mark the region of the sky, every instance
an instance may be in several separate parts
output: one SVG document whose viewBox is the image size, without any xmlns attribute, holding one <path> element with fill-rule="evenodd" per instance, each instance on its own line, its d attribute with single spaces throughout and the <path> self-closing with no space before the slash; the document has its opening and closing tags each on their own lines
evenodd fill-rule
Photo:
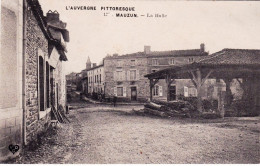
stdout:
<svg viewBox="0 0 260 166">
<path fill-rule="evenodd" d="M 118 53 L 119 55 L 143 51 L 145 45 L 151 46 L 151 51 L 161 51 L 185 49 L 198 49 L 201 43 L 205 43 L 205 48 L 210 54 L 225 48 L 256 49 L 260 49 L 260 3 L 256 2 L 240 1 L 236 2 L 232 1 L 227 2 L 207 1 L 158 1 L 154 0 L 136 1 L 106 1 L 68 0 L 39 0 L 45 15 L 50 10 L 57 10 L 60 14 L 60 19 L 67 23 L 67 28 L 70 33 L 70 41 L 67 45 L 68 52 L 67 53 L 68 60 L 65 64 L 65 73 L 79 72 L 85 68 L 88 55 L 92 63 L 100 63 L 107 54 L 111 54 Z M 134 7 L 135 11 L 122 12 L 110 11 L 103 11 L 100 7 Z M 96 10 L 66 10 L 71 6 L 96 6 Z M 120 18 L 115 16 L 116 13 L 136 13 L 139 17 L 135 18 L 131 17 Z M 147 17 L 147 14 L 155 16 L 155 14 L 163 14 L 168 16 L 163 18 L 151 17 Z M 108 16 L 104 16 L 104 12 L 109 12 Z"/>
</svg>

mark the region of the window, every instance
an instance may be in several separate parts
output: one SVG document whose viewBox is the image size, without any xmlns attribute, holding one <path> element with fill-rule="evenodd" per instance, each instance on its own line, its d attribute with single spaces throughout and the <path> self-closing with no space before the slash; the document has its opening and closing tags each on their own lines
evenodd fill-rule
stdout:
<svg viewBox="0 0 260 166">
<path fill-rule="evenodd" d="M 44 111 L 44 61 L 42 57 L 40 55 L 39 57 L 39 69 L 38 73 L 39 81 L 38 85 L 39 87 L 39 92 L 37 92 L 41 94 L 39 95 L 37 96 L 41 96 L 39 97 L 40 103 L 40 111 Z"/>
<path fill-rule="evenodd" d="M 131 61 L 130 65 L 133 66 L 135 66 L 135 62 L 137 62 L 135 60 L 131 60 Z"/>
<path fill-rule="evenodd" d="M 117 96 L 123 96 L 123 87 L 117 87 Z"/>
<path fill-rule="evenodd" d="M 170 65 L 174 65 L 175 62 L 174 59 L 170 59 L 169 63 Z"/>
<path fill-rule="evenodd" d="M 155 85 L 153 91 L 153 96 L 159 96 L 159 86 L 157 85 Z"/>
<path fill-rule="evenodd" d="M 192 87 L 193 88 L 189 88 L 188 91 L 189 96 L 194 97 L 198 96 L 197 95 L 197 89 Z"/>
<path fill-rule="evenodd" d="M 136 80 L 136 70 L 131 70 L 130 73 L 130 80 Z"/>
<path fill-rule="evenodd" d="M 152 59 L 152 65 L 158 65 L 158 59 Z"/>
<path fill-rule="evenodd" d="M 122 67 L 123 65 L 123 61 L 121 60 L 117 60 L 117 67 Z"/>
<path fill-rule="evenodd" d="M 46 62 L 46 96 L 47 102 L 46 100 L 47 104 L 46 102 L 47 106 L 47 108 L 50 108 L 50 92 L 49 94 L 50 90 L 50 69 L 49 64 L 50 63 Z"/>
<path fill-rule="evenodd" d="M 190 63 L 194 62 L 194 58 L 192 57 L 190 57 L 189 60 Z"/>
<path fill-rule="evenodd" d="M 117 74 L 117 79 L 118 81 L 122 81 L 123 79 L 123 71 L 118 71 L 116 72 Z"/>
</svg>

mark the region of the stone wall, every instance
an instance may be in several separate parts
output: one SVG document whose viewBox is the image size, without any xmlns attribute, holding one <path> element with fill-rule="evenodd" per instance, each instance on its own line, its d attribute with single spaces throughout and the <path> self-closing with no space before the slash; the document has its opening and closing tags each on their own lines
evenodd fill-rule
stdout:
<svg viewBox="0 0 260 166">
<path fill-rule="evenodd" d="M 147 59 L 146 57 L 140 58 L 122 58 L 120 59 L 108 58 L 104 60 L 104 64 L 105 80 L 106 84 L 105 89 L 106 94 L 113 95 L 114 95 L 114 88 L 117 87 L 125 87 L 126 89 L 126 96 L 120 98 L 125 98 L 129 100 L 131 99 L 131 87 L 136 87 L 137 89 L 137 100 L 146 100 L 147 98 L 147 92 L 149 92 L 149 83 L 148 79 L 143 76 L 147 74 Z M 123 80 L 122 81 L 118 81 L 114 79 L 114 72 L 118 69 L 122 70 L 125 74 L 125 76 Z M 131 70 L 137 70 L 138 75 L 136 80 L 133 81 L 129 80 L 129 75 L 128 71 L 130 71 Z M 118 60 L 121 60 L 122 65 L 121 66 L 123 67 L 118 67 Z M 135 66 L 131 65 L 131 60 L 135 60 Z"/>
<path fill-rule="evenodd" d="M 6 0 L 2 0 L 0 4 L 1 10 L 1 37 L 0 48 L 1 52 L 0 61 L 0 79 L 0 88 L 0 150 L 0 161 L 4 160 L 10 157 L 16 157 L 21 150 L 14 154 L 8 149 L 9 145 L 18 145 L 22 148 L 22 111 L 22 69 L 22 34 L 23 30 L 22 17 L 23 14 L 22 9 L 22 0 L 16 0 L 10 1 Z"/>
<path fill-rule="evenodd" d="M 25 71 L 26 69 L 25 78 L 25 87 L 26 95 L 25 93 L 26 107 L 26 143 L 31 141 L 37 139 L 37 134 L 45 130 L 48 126 L 48 121 L 50 118 L 50 114 L 41 119 L 39 113 L 38 84 L 37 86 L 38 80 L 38 54 L 42 54 L 43 58 L 48 57 L 48 42 L 40 28 L 37 21 L 34 16 L 32 11 L 27 9 L 26 26 L 26 37 L 25 60 Z"/>
</svg>

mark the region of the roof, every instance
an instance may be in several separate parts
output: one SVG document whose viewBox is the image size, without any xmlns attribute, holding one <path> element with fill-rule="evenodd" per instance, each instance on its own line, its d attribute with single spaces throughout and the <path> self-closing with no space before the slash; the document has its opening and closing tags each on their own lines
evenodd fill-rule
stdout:
<svg viewBox="0 0 260 166">
<path fill-rule="evenodd" d="M 101 67 L 105 65 L 103 64 L 99 64 L 101 65 L 98 65 L 89 69 L 84 70 L 86 71 L 88 71 Z"/>
<path fill-rule="evenodd" d="M 239 64 L 245 64 L 243 65 L 252 64 L 260 64 L 260 50 L 241 49 L 224 49 L 220 51 L 210 55 L 206 58 L 199 61 L 198 62 L 198 63 L 203 64 L 225 64 L 234 64 L 232 65 Z"/>
<path fill-rule="evenodd" d="M 144 52 L 139 52 L 130 54 L 109 56 L 105 57 L 108 59 L 126 58 L 137 57 L 146 57 L 150 58 L 155 57 L 161 57 L 172 56 L 176 57 L 183 56 L 204 56 L 208 55 L 208 53 L 203 51 L 200 50 L 202 49 L 188 49 L 186 50 L 179 50 L 161 51 L 153 51 L 148 54 L 147 54 Z"/>
<path fill-rule="evenodd" d="M 200 68 L 204 70 L 210 70 L 214 69 L 215 76 L 221 77 L 226 76 L 231 76 L 232 74 L 238 76 L 245 75 L 250 72 L 255 72 L 259 73 L 260 71 L 260 50 L 238 49 L 224 49 L 220 51 L 210 55 L 203 59 L 199 61 L 189 64 L 180 65 L 176 66 L 176 65 L 156 72 L 145 75 L 145 77 L 152 78 L 164 78 L 167 73 L 169 73 L 176 76 L 174 77 L 177 78 L 187 78 L 190 77 L 184 73 L 186 73 L 193 70 L 198 70 L 196 69 Z"/>
<path fill-rule="evenodd" d="M 46 26 L 47 24 L 45 19 L 45 15 L 44 17 L 43 12 L 38 0 L 28 0 L 28 4 L 31 6 L 34 16 L 35 16 L 38 23 L 44 35 L 49 42 L 55 46 L 60 54 L 60 60 L 68 61 L 67 60 L 67 58 L 64 52 L 64 50 L 63 46 L 59 40 L 53 38 L 50 32 L 47 28 Z"/>
</svg>

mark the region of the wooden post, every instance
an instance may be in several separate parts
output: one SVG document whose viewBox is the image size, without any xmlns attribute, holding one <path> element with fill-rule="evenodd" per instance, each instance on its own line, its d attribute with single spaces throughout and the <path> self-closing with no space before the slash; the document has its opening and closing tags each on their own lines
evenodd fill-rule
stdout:
<svg viewBox="0 0 260 166">
<path fill-rule="evenodd" d="M 175 79 L 171 79 L 171 75 L 169 74 L 167 74 L 165 79 L 166 83 L 167 87 L 166 85 L 167 89 L 167 101 L 170 101 L 170 87 L 171 85 L 174 80 Z"/>
<path fill-rule="evenodd" d="M 201 72 L 199 69 L 196 71 L 197 77 L 196 81 L 197 87 L 197 101 L 198 99 L 197 103 L 197 107 L 198 111 L 202 112 L 202 96 L 201 91 L 202 81 Z"/>
<path fill-rule="evenodd" d="M 150 79 L 150 103 L 152 101 L 153 97 L 152 91 L 153 87 L 153 81 L 154 80 Z"/>
<path fill-rule="evenodd" d="M 222 89 L 220 79 L 216 79 L 217 88 L 218 102 L 218 110 L 221 117 L 224 118 L 224 111 L 223 104 L 222 96 L 221 92 L 222 94 Z"/>
<path fill-rule="evenodd" d="M 155 85 L 159 80 L 159 79 L 152 80 L 154 79 L 150 78 L 149 77 L 150 83 L 150 101 L 152 101 L 153 97 L 153 93 L 152 92 L 153 88 Z"/>
<path fill-rule="evenodd" d="M 232 102 L 233 98 L 232 100 L 232 96 L 231 87 L 230 89 L 232 80 L 231 78 L 226 78 L 224 79 L 223 79 L 226 85 L 226 90 L 225 103 L 228 105 L 226 106 L 230 106 Z"/>
<path fill-rule="evenodd" d="M 170 95 L 169 90 L 170 86 L 169 88 L 170 78 L 170 77 L 167 73 L 165 80 L 166 82 L 166 86 L 167 90 L 166 88 L 167 92 L 167 102 L 170 101 Z"/>
</svg>

